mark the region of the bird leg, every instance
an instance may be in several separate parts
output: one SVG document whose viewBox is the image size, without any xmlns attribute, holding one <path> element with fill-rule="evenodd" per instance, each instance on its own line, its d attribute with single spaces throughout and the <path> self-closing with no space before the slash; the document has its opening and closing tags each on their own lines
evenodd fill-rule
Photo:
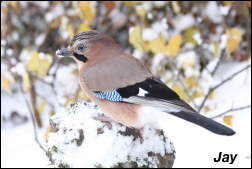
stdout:
<svg viewBox="0 0 252 169">
<path fill-rule="evenodd" d="M 144 140 L 143 136 L 144 128 L 145 127 L 143 127 L 139 129 L 135 129 L 137 130 L 137 134 L 140 139 L 140 143 L 142 144 Z"/>
<path fill-rule="evenodd" d="M 105 124 L 111 131 L 112 127 L 111 122 L 113 122 L 113 120 L 109 117 L 107 117 L 103 115 L 99 115 L 96 117 L 94 117 L 94 119 L 102 122 L 105 123 Z"/>
</svg>

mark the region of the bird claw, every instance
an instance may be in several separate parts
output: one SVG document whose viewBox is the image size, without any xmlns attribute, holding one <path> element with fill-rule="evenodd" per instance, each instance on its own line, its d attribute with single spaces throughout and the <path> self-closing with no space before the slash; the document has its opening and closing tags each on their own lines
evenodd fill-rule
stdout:
<svg viewBox="0 0 252 169">
<path fill-rule="evenodd" d="M 103 115 L 99 115 L 96 117 L 94 117 L 94 119 L 102 122 L 105 123 L 105 124 L 111 131 L 112 127 L 112 124 L 110 123 L 114 121 L 110 118 Z"/>
<path fill-rule="evenodd" d="M 135 129 L 137 130 L 137 134 L 140 140 L 141 145 L 144 141 L 143 132 L 144 132 L 144 128 L 143 127 L 139 129 Z"/>
</svg>

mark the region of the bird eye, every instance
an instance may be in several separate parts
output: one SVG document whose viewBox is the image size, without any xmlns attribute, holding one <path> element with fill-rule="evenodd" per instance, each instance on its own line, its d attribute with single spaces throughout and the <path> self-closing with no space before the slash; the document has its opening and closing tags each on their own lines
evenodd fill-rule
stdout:
<svg viewBox="0 0 252 169">
<path fill-rule="evenodd" d="M 83 51 L 85 47 L 82 45 L 80 45 L 76 48 L 80 51 Z"/>
</svg>

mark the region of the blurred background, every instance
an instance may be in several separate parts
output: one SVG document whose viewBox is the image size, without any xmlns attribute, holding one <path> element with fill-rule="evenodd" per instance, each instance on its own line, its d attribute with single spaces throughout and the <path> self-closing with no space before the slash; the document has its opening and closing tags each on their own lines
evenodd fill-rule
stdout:
<svg viewBox="0 0 252 169">
<path fill-rule="evenodd" d="M 142 2 L 138 1 L 115 1 L 45 2 L 1 1 L 1 149 L 1 159 L 3 167 L 48 167 L 49 163 L 43 150 L 50 131 L 49 122 L 50 116 L 67 110 L 71 104 L 78 100 L 89 100 L 79 87 L 78 78 L 78 68 L 74 61 L 69 58 L 59 58 L 55 55 L 55 51 L 68 45 L 71 39 L 76 33 L 88 30 L 98 30 L 106 33 L 119 43 L 125 52 L 131 54 L 143 63 L 156 75 L 200 113 L 212 118 L 216 117 L 219 122 L 225 123 L 236 130 L 240 139 L 246 141 L 244 159 L 251 162 L 251 104 L 251 1 L 220 1 L 216 2 L 210 1 L 201 2 L 173 1 Z M 186 159 L 178 155 L 174 166 L 179 166 Z M 242 166 L 248 167 L 246 161 Z M 242 130 L 242 135 L 238 134 Z"/>
</svg>

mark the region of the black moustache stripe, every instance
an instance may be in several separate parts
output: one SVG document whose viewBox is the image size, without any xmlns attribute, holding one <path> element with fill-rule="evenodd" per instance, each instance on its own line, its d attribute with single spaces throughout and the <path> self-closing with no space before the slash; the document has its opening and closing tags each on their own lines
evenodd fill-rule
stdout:
<svg viewBox="0 0 252 169">
<path fill-rule="evenodd" d="M 76 53 L 72 54 L 74 55 L 74 57 L 80 61 L 85 62 L 83 63 L 87 62 L 88 59 L 86 59 L 88 58 L 83 55 L 80 55 Z"/>
</svg>

